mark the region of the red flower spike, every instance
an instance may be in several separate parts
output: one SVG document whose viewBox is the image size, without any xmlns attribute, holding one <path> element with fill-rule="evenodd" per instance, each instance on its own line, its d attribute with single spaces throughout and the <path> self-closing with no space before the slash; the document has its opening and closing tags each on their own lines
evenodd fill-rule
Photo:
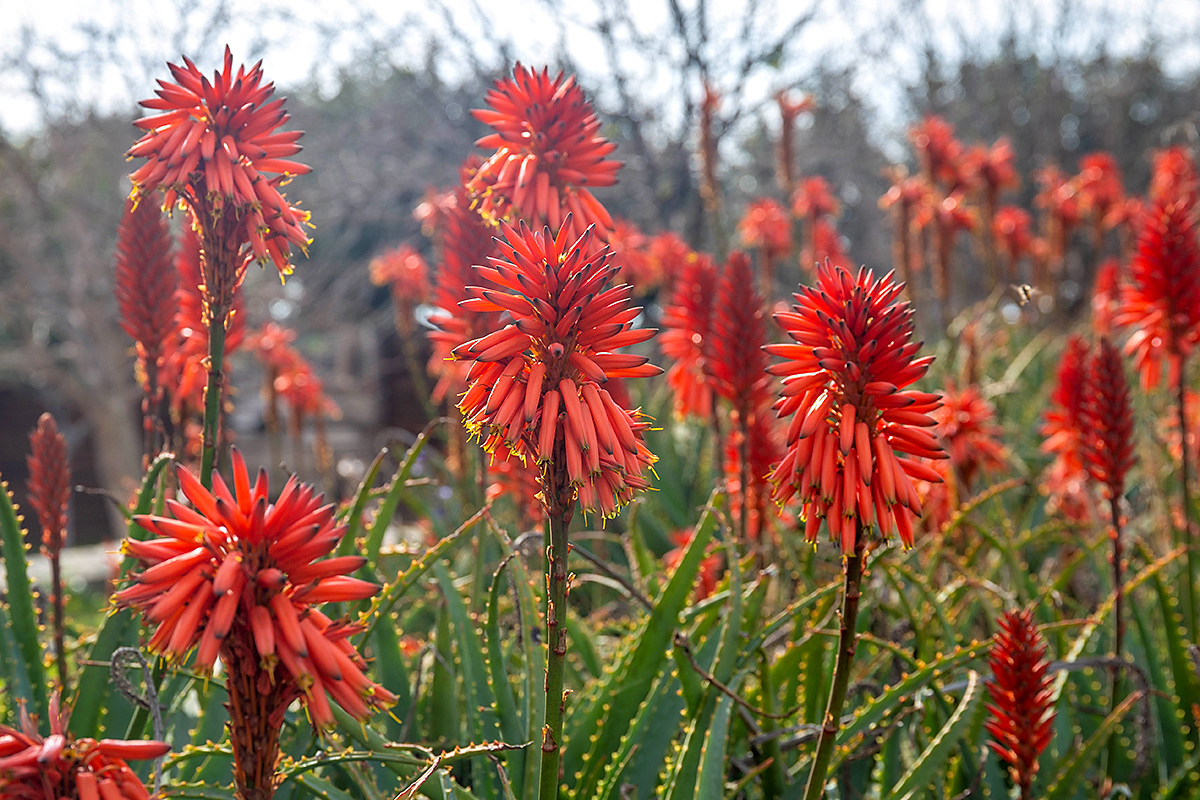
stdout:
<svg viewBox="0 0 1200 800">
<path fill-rule="evenodd" d="M 1125 478 L 1134 461 L 1133 442 L 1133 414 L 1123 361 L 1119 352 L 1105 337 L 1100 343 L 1098 350 L 1087 362 L 1084 394 L 1079 413 L 1079 420 L 1083 434 L 1083 454 L 1086 467 L 1093 480 L 1103 487 L 1107 499 L 1119 498 L 1124 494 Z"/>
<path fill-rule="evenodd" d="M 1112 225 L 1115 220 L 1111 211 L 1125 202 L 1124 189 L 1120 169 L 1113 155 L 1107 152 L 1088 153 L 1080 159 L 1080 172 L 1077 178 L 1077 182 L 1081 211 L 1092 216 L 1099 230 Z"/>
<path fill-rule="evenodd" d="M 793 212 L 799 217 L 807 217 L 814 221 L 826 217 L 837 217 L 840 212 L 840 206 L 827 180 L 821 176 L 812 176 L 801 181 L 799 186 L 793 194 L 791 200 Z"/>
<path fill-rule="evenodd" d="M 118 230 L 115 283 L 121 327 L 136 341 L 140 373 L 144 384 L 154 373 L 148 367 L 156 368 L 173 343 L 171 339 L 174 327 L 177 275 L 171 256 L 171 238 L 164 216 L 154 204 L 127 202 Z M 157 389 L 156 385 L 145 387 L 150 390 Z"/>
<path fill-rule="evenodd" d="M 424 258 L 410 246 L 401 245 L 384 252 L 369 263 L 369 272 L 372 283 L 378 286 L 388 286 L 398 305 L 405 304 L 411 307 L 424 301 L 430 294 L 429 275 L 429 268 Z"/>
<path fill-rule="evenodd" d="M 687 265 L 701 257 L 675 233 L 665 232 L 651 238 L 648 247 L 649 270 L 661 286 L 673 287 Z"/>
<path fill-rule="evenodd" d="M 168 64 L 176 83 L 160 80 L 156 98 L 145 100 L 140 105 L 161 113 L 134 122 L 147 133 L 127 152 L 131 158 L 146 158 L 146 163 L 132 173 L 133 198 L 142 198 L 160 188 L 166 192 L 163 207 L 171 207 L 177 198 L 190 208 L 201 225 L 211 224 L 205 214 L 216 213 L 232 226 L 237 245 L 262 264 L 272 261 L 282 276 L 291 273 L 289 251 L 293 244 L 305 250 L 310 241 L 304 231 L 310 214 L 288 204 L 279 188 L 294 176 L 308 173 L 311 168 L 289 159 L 301 149 L 297 142 L 302 132 L 276 132 L 289 119 L 281 99 L 271 100 L 275 84 L 261 85 L 261 61 L 248 71 L 241 65 L 234 74 L 232 52 L 226 46 L 223 67 L 209 81 L 186 56 L 183 66 Z"/>
<path fill-rule="evenodd" d="M 735 519 L 740 519 L 744 512 L 747 516 L 747 533 L 752 541 L 760 541 L 763 531 L 772 529 L 778 515 L 768 512 L 767 504 L 772 492 L 766 478 L 782 456 L 780 444 L 781 433 L 774 417 L 766 408 L 757 410 L 751 415 L 746 438 L 747 463 L 746 468 L 747 485 L 743 492 L 741 465 L 742 435 L 738 427 L 734 427 L 726 441 L 725 452 L 725 477 L 731 512 Z M 742 508 L 743 497 L 746 508 Z"/>
<path fill-rule="evenodd" d="M 252 482 L 240 453 L 233 448 L 231 486 L 214 472 L 212 492 L 203 488 L 196 477 L 183 467 L 177 471 L 180 487 L 193 509 L 168 500 L 172 517 L 135 516 L 136 523 L 158 537 L 124 545 L 143 565 L 131 584 L 112 597 L 117 606 L 140 608 L 149 622 L 158 623 L 150 648 L 168 657 L 180 660 L 198 646 L 196 666 L 208 669 L 220 655 L 233 683 L 248 675 L 233 675 L 235 667 L 265 676 L 287 702 L 301 693 L 316 726 L 332 725 L 326 699 L 316 687 L 339 688 L 333 699 L 353 715 L 365 718 L 367 707 L 389 705 L 392 695 L 362 675 L 365 663 L 340 632 L 347 623 L 330 622 L 313 607 L 316 602 L 368 599 L 378 591 L 379 586 L 347 576 L 361 565 L 357 560 L 318 560 L 336 549 L 346 529 L 336 524 L 333 505 L 322 505 L 322 497 L 292 477 L 272 505 L 265 471 Z M 249 659 L 236 650 L 249 641 L 257 644 Z"/>
<path fill-rule="evenodd" d="M 67 731 L 69 712 L 60 710 L 59 692 L 55 691 L 50 702 L 50 735 L 43 737 L 27 714 L 22 711 L 20 729 L 0 725 L 0 800 L 58 800 L 64 798 L 119 800 L 149 800 L 150 794 L 126 761 L 158 758 L 170 752 L 170 745 L 160 741 L 144 740 L 134 741 L 84 738 L 76 739 Z"/>
<path fill-rule="evenodd" d="M 1154 156 L 1151 184 L 1148 194 L 1151 202 L 1178 203 L 1192 209 L 1196 205 L 1200 184 L 1194 159 L 1188 148 L 1177 145 L 1156 152 Z"/>
<path fill-rule="evenodd" d="M 905 548 L 913 546 L 912 517 L 922 511 L 912 480 L 941 480 L 926 463 L 897 455 L 944 459 L 942 447 L 928 430 L 936 423 L 930 415 L 940 404 L 939 395 L 906 389 L 926 373 L 933 357 L 916 357 L 921 345 L 913 341 L 913 312 L 910 303 L 900 300 L 904 288 L 889 275 L 879 278 L 864 268 L 855 273 L 827 264 L 818 269 L 816 287 L 801 287 L 792 311 L 775 314 L 776 321 L 795 343 L 766 345 L 766 352 L 786 359 L 768 370 L 784 378 L 781 395 L 775 406 L 780 417 L 792 417 L 786 437 L 787 451 L 770 476 L 776 501 L 782 503 L 797 495 L 802 503 L 807 541 L 815 541 L 822 520 L 828 521 L 831 537 L 841 543 L 843 555 L 854 552 L 856 523 L 876 524 L 885 539 L 897 532 Z"/>
<path fill-rule="evenodd" d="M 1014 189 L 1020 184 L 1015 168 L 1015 154 L 1010 143 L 1005 137 L 996 141 L 990 148 L 980 145 L 969 148 L 964 155 L 962 169 L 966 183 L 979 185 L 989 203 L 994 206 L 1000 192 L 1006 189 Z"/>
<path fill-rule="evenodd" d="M 1055 456 L 1047 472 L 1045 486 L 1052 499 L 1050 510 L 1060 507 L 1065 515 L 1073 519 L 1086 519 L 1090 514 L 1084 485 L 1085 477 L 1082 411 L 1086 376 L 1085 368 L 1089 349 L 1081 337 L 1071 336 L 1061 359 L 1055 388 L 1050 395 L 1050 405 L 1045 413 L 1040 432 L 1045 437 L 1040 450 Z"/>
<path fill-rule="evenodd" d="M 942 118 L 935 115 L 929 115 L 918 125 L 912 128 L 909 134 L 922 166 L 923 173 L 928 181 L 942 184 L 948 193 L 960 187 L 964 182 L 962 171 L 962 144 L 956 139 L 953 127 Z"/>
<path fill-rule="evenodd" d="M 477 199 L 479 211 L 488 220 L 526 221 L 534 230 L 546 225 L 557 230 L 569 214 L 574 223 L 570 233 L 573 240 L 594 224 L 597 238 L 605 240 L 614 220 L 586 187 L 613 186 L 622 163 L 607 158 L 617 147 L 598 134 L 601 124 L 572 75 L 549 77 L 548 68 L 539 73 L 517 64 L 512 78 L 498 80 L 487 96 L 488 109 L 473 110 L 473 116 L 495 131 L 477 141 L 478 146 L 496 150 L 467 184 L 467 191 Z"/>
<path fill-rule="evenodd" d="M 712 413 L 714 381 L 712 373 L 712 346 L 711 339 L 712 311 L 718 278 L 717 269 L 709 257 L 693 253 L 679 271 L 670 300 L 664 309 L 662 317 L 663 332 L 658 340 L 663 354 L 672 360 L 665 379 L 674 393 L 674 412 L 680 417 L 694 416 L 707 421 Z"/>
<path fill-rule="evenodd" d="M 503 237 L 495 240 L 502 256 L 476 268 L 477 276 L 493 286 L 468 286 L 464 309 L 486 312 L 507 312 L 513 322 L 454 349 L 453 356 L 470 362 L 466 391 L 459 404 L 467 427 L 482 438 L 488 452 L 499 446 L 521 459 L 566 469 L 570 498 L 541 498 L 548 508 L 577 496 L 581 507 L 609 517 L 649 484 L 643 472 L 655 462 L 641 435 L 648 426 L 639 413 L 618 405 L 603 384 L 617 377 L 649 377 L 662 372 L 645 357 L 616 351 L 650 339 L 656 331 L 632 327 L 641 310 L 631 304 L 632 286 L 611 284 L 619 271 L 608 247 L 595 248 L 590 231 L 571 242 L 572 222 L 567 218 L 555 237 L 548 228 L 534 234 L 522 222 L 519 231 L 502 222 Z"/>
<path fill-rule="evenodd" d="M 1045 657 L 1047 644 L 1034 625 L 1032 610 L 1007 612 L 1000 620 L 1000 630 L 996 635 L 989 659 L 993 678 L 987 685 L 992 702 L 988 706 L 990 718 L 985 727 L 993 738 L 989 745 L 1001 760 L 1007 763 L 1012 780 L 1021 790 L 1021 797 L 1028 797 L 1032 781 L 1038 770 L 1038 758 L 1051 741 L 1053 717 L 1053 680 L 1050 674 L 1050 661 Z"/>
<path fill-rule="evenodd" d="M 44 413 L 39 419 L 36 430 L 30 435 L 31 454 L 26 458 L 29 474 L 27 488 L 29 502 L 36 514 L 42 531 L 42 552 L 49 557 L 59 554 L 65 542 L 68 505 L 71 493 L 71 480 L 67 442 L 59 432 L 52 414 Z"/>
<path fill-rule="evenodd" d="M 943 391 L 943 405 L 930 415 L 936 420 L 935 433 L 944 445 L 949 456 L 949 463 L 958 473 L 967 487 L 971 486 L 979 472 L 992 473 L 1003 470 L 1009 458 L 1009 453 L 1002 440 L 1003 432 L 995 423 L 995 410 L 976 385 L 967 385 L 961 391 L 950 381 Z"/>
<path fill-rule="evenodd" d="M 1197 229 L 1189 207 L 1180 203 L 1157 200 L 1143 217 L 1136 253 L 1131 262 L 1128 281 L 1122 291 L 1120 308 L 1114 321 L 1118 326 L 1134 328 L 1124 351 L 1132 357 L 1146 389 L 1159 385 L 1163 361 L 1167 364 L 1169 385 L 1178 386 L 1182 360 L 1190 353 L 1200 336 L 1200 251 L 1197 244 Z"/>
<path fill-rule="evenodd" d="M 739 414 L 749 416 L 770 391 L 767 372 L 768 358 L 762 348 L 767 342 L 764 302 L 756 287 L 755 276 L 748 257 L 742 252 L 733 252 L 720 276 L 711 315 L 710 335 L 711 341 L 711 357 L 709 364 L 713 387 L 719 395 L 730 401 Z"/>
<path fill-rule="evenodd" d="M 744 216 L 738 226 L 738 233 L 746 247 L 761 249 L 767 258 L 776 259 L 785 255 L 792 249 L 792 221 L 786 210 L 776 201 L 770 198 L 760 198 L 749 205 Z"/>
<path fill-rule="evenodd" d="M 1017 263 L 1032 251 L 1033 240 L 1031 232 L 1032 220 L 1028 212 L 1021 208 L 1012 206 L 1001 206 L 997 210 L 992 223 L 992 234 L 997 246 L 997 250 L 1007 263 L 1007 274 L 1010 279 L 1016 280 L 1018 274 Z"/>
</svg>

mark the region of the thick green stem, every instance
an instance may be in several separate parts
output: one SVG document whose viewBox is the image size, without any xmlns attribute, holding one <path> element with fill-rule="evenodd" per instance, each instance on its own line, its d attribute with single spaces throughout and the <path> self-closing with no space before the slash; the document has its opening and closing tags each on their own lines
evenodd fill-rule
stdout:
<svg viewBox="0 0 1200 800">
<path fill-rule="evenodd" d="M 569 512 L 557 499 L 548 514 L 550 541 L 548 552 L 548 576 L 549 592 L 547 610 L 547 644 L 549 648 L 545 686 L 546 698 L 542 745 L 542 756 L 538 800 L 557 800 L 559 784 L 559 768 L 563 739 L 563 720 L 565 708 L 563 689 L 567 640 L 566 634 L 567 560 L 568 549 L 567 526 Z"/>
<path fill-rule="evenodd" d="M 850 674 L 855 653 L 857 637 L 856 626 L 859 603 L 861 595 L 862 562 L 865 545 L 865 533 L 860 521 L 857 526 L 854 553 L 845 557 L 844 588 L 838 653 L 829 700 L 821 728 L 817 747 L 805 791 L 804 800 L 818 800 L 823 796 L 827 772 L 833 753 L 835 740 L 840 728 L 842 710 L 849 686 Z"/>
<path fill-rule="evenodd" d="M 209 351 L 207 383 L 205 393 L 205 409 L 203 427 L 203 445 L 200 478 L 202 485 L 207 488 L 212 488 L 211 476 L 214 465 L 216 449 L 219 438 L 219 428 L 223 387 L 223 367 L 225 343 L 225 324 L 227 315 L 223 309 L 216 309 L 209 322 Z"/>
</svg>

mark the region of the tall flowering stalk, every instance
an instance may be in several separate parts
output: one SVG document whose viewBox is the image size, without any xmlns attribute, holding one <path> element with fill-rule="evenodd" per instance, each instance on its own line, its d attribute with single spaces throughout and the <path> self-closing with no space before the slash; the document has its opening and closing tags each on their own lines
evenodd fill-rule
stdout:
<svg viewBox="0 0 1200 800">
<path fill-rule="evenodd" d="M 150 800 L 150 794 L 126 761 L 159 758 L 171 750 L 167 743 L 152 740 L 76 739 L 67 731 L 69 711 L 60 708 L 60 692 L 54 692 L 50 704 L 50 734 L 43 737 L 34 723 L 22 708 L 20 729 L 0 725 L 0 800 L 60 800 L 65 797 L 82 800 Z"/>
<path fill-rule="evenodd" d="M 880 279 L 864 267 L 856 273 L 826 264 L 819 268 L 815 287 L 800 287 L 793 310 L 776 314 L 774 318 L 794 343 L 767 345 L 766 352 L 786 359 L 768 370 L 783 377 L 781 396 L 775 406 L 781 417 L 793 417 L 786 436 L 787 453 L 771 475 L 775 499 L 781 504 L 797 494 L 802 504 L 806 540 L 815 542 L 824 519 L 832 539 L 840 544 L 844 562 L 844 589 L 838 654 L 831 691 L 805 793 L 806 800 L 821 797 L 848 686 L 855 647 L 863 559 L 874 525 L 885 540 L 897 532 L 904 547 L 913 547 L 913 517 L 922 513 L 913 479 L 940 481 L 938 473 L 924 463 L 899 456 L 944 459 L 943 449 L 928 429 L 936 423 L 929 414 L 939 406 L 940 395 L 905 389 L 926 374 L 933 357 L 916 357 L 921 344 L 913 341 L 913 315 L 910 303 L 900 300 L 905 287 L 893 281 L 891 272 Z"/>
<path fill-rule="evenodd" d="M 270 503 L 267 473 L 261 469 L 253 483 L 237 448 L 232 449 L 232 488 L 214 471 L 211 492 L 186 468 L 177 470 L 179 486 L 191 507 L 172 499 L 165 501 L 171 516 L 136 516 L 135 522 L 159 538 L 126 540 L 122 550 L 140 560 L 142 568 L 113 599 L 118 606 L 140 608 L 147 623 L 157 626 L 148 643 L 151 650 L 180 662 L 195 648 L 194 667 L 206 671 L 219 657 L 224 665 L 237 796 L 243 800 L 270 800 L 275 790 L 279 734 L 287 707 L 299 697 L 316 727 L 333 725 L 330 697 L 352 715 L 364 720 L 372 709 L 395 702 L 390 692 L 365 676 L 366 663 L 349 640 L 362 626 L 324 616 L 316 604 L 366 599 L 378 592 L 378 585 L 349 576 L 366 562 L 364 556 L 323 557 L 336 549 L 347 528 L 336 523 L 333 504 L 323 505 L 321 496 L 292 476 L 274 503 Z"/>
<path fill-rule="evenodd" d="M 1100 486 L 1109 505 L 1111 524 L 1113 575 L 1115 599 L 1116 634 L 1114 642 L 1115 654 L 1120 657 L 1124 634 L 1122 576 L 1121 562 L 1123 554 L 1120 502 L 1124 492 L 1126 474 L 1134 463 L 1133 440 L 1133 412 L 1122 358 L 1118 350 L 1105 337 L 1100 343 L 1097 352 L 1088 359 L 1083 401 L 1079 416 L 1083 432 L 1085 465 L 1094 482 Z"/>
<path fill-rule="evenodd" d="M 712 313 L 719 276 L 717 268 L 709 256 L 690 252 L 680 269 L 662 316 L 663 334 L 658 338 L 662 352 L 672 360 L 665 379 L 673 392 L 674 411 L 680 417 L 694 416 L 701 419 L 710 419 L 713 415 L 712 347 L 711 343 Z"/>
<path fill-rule="evenodd" d="M 581 508 L 610 517 L 638 491 L 648 487 L 645 472 L 656 459 L 642 441 L 647 421 L 616 402 L 604 385 L 616 377 L 649 377 L 662 372 L 645 357 L 616 351 L 650 339 L 655 330 L 631 328 L 641 309 L 631 305 L 632 286 L 611 284 L 619 271 L 607 247 L 595 248 L 590 230 L 577 240 L 571 240 L 572 221 L 567 218 L 556 234 L 501 224 L 500 255 L 475 268 L 485 286 L 469 286 L 465 309 L 487 312 L 507 311 L 513 322 L 453 350 L 455 357 L 470 360 L 468 387 L 459 404 L 468 428 L 483 439 L 485 450 L 499 449 L 540 465 L 541 498 L 549 522 L 547 631 L 546 717 L 541 746 L 540 799 L 549 800 L 557 796 L 565 698 L 563 689 L 566 643 L 568 526 L 577 500 Z"/>
<path fill-rule="evenodd" d="M 127 155 L 148 160 L 130 175 L 135 201 L 163 189 L 163 207 L 170 208 L 178 201 L 187 211 L 201 244 L 205 322 L 209 335 L 201 480 L 208 486 L 217 442 L 223 380 L 225 336 L 235 292 L 250 260 L 273 263 L 282 277 L 291 272 L 290 251 L 292 244 L 305 249 L 310 241 L 303 229 L 310 216 L 287 202 L 279 188 L 294 176 L 308 173 L 311 168 L 288 159 L 301 149 L 297 142 L 302 132 L 276 132 L 288 118 L 282 98 L 273 100 L 274 83 L 262 84 L 261 62 L 248 70 L 240 65 L 235 74 L 232 53 L 227 46 L 221 71 L 215 71 L 211 81 L 185 56 L 183 66 L 168 64 L 175 82 L 159 80 L 158 96 L 141 102 L 144 107 L 161 112 L 134 123 L 146 132 Z"/>
<path fill-rule="evenodd" d="M 65 439 L 59 432 L 53 416 L 46 412 L 39 419 L 37 427 L 30 435 L 31 452 L 27 459 L 29 475 L 27 488 L 30 505 L 36 513 L 42 532 L 42 552 L 50 562 L 53 593 L 53 623 L 56 659 L 60 691 L 67 691 L 67 674 L 64 635 L 63 586 L 60 561 L 67 534 L 67 514 L 71 491 L 71 480 L 68 449 Z"/>
<path fill-rule="evenodd" d="M 988 744 L 1000 759 L 1007 763 L 1012 780 L 1019 790 L 1021 800 L 1032 800 L 1032 781 L 1038 770 L 1038 758 L 1049 744 L 1053 731 L 1053 680 L 1049 671 L 1050 663 L 1046 656 L 1047 643 L 1034 625 L 1032 610 L 1006 612 L 1000 621 L 1000 630 L 996 635 L 989 658 L 992 677 L 987 686 L 992 701 L 988 706 L 990 718 L 985 727 L 993 739 Z"/>
<path fill-rule="evenodd" d="M 1124 349 L 1140 372 L 1143 387 L 1152 388 L 1161 380 L 1163 362 L 1167 367 L 1167 382 L 1176 395 L 1181 441 L 1188 441 L 1185 385 L 1185 362 L 1200 338 L 1200 251 L 1190 190 L 1183 188 L 1174 193 L 1165 190 L 1143 216 L 1135 255 L 1130 265 L 1128 281 L 1123 288 L 1119 310 L 1114 321 L 1117 325 L 1134 329 Z M 1195 540 L 1189 497 L 1190 465 L 1186 445 L 1180 458 L 1180 490 L 1189 565 L 1188 595 L 1191 614 L 1194 619 L 1197 611 L 1193 583 L 1196 570 L 1194 550 Z M 1191 185 L 1190 181 L 1180 179 L 1185 187 Z"/>
<path fill-rule="evenodd" d="M 160 434 L 166 427 L 162 419 L 164 394 L 160 371 L 163 361 L 174 343 L 172 339 L 175 311 L 174 297 L 177 284 L 177 275 L 171 256 L 171 238 L 164 216 L 155 204 L 127 202 L 118 230 L 115 284 L 122 328 L 135 340 L 137 351 L 137 376 L 143 388 L 142 414 L 143 418 L 143 454 L 146 465 L 157 452 Z"/>
</svg>

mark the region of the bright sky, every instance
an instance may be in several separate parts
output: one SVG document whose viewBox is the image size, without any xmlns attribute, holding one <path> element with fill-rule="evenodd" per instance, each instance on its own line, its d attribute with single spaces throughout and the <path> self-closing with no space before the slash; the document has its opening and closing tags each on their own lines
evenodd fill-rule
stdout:
<svg viewBox="0 0 1200 800">
<path fill-rule="evenodd" d="M 186 51 L 204 68 L 216 66 L 222 45 L 229 42 L 238 60 L 265 57 L 268 75 L 286 89 L 315 76 L 325 87 L 335 85 L 338 72 L 354 64 L 365 48 L 384 50 L 394 63 L 421 64 L 430 35 L 479 44 L 484 63 L 495 63 L 494 52 L 485 43 L 490 33 L 515 43 L 514 57 L 533 63 L 552 61 L 561 37 L 585 72 L 580 78 L 591 95 L 607 91 L 585 74 L 593 63 L 596 78 L 606 74 L 603 51 L 584 25 L 597 17 L 596 0 L 443 0 L 448 19 L 426 0 L 174 0 L 1 0 L 0 39 L 0 130 L 27 133 L 39 123 L 37 104 L 9 69 L 28 63 L 53 75 L 60 60 L 73 58 L 88 40 L 83 31 L 99 31 L 109 68 L 99 75 L 88 71 L 67 85 L 48 83 L 45 91 L 60 103 L 71 99 L 109 111 L 150 94 L 153 78 L 165 75 L 162 64 Z M 798 63 L 793 75 L 762 73 L 746 91 L 763 98 L 815 62 L 868 65 L 858 72 L 859 87 L 871 104 L 884 111 L 896 92 L 898 75 L 912 77 L 918 66 L 918 54 L 900 49 L 896 36 L 916 42 L 922 33 L 897 11 L 908 4 L 887 0 L 811 0 L 819 15 L 788 54 Z M 1087 52 L 1098 30 L 1126 32 L 1108 40 L 1115 53 L 1137 51 L 1145 30 L 1157 31 L 1169 70 L 1181 75 L 1200 66 L 1200 4 L 1192 0 L 1074 0 L 1084 11 L 1069 30 L 1057 25 L 1059 2 L 1030 0 L 1016 21 L 1029 39 L 1048 49 L 1056 41 L 1071 52 Z M 1013 4 L 982 0 L 925 0 L 935 22 L 934 40 L 951 57 L 962 40 L 990 43 L 1006 24 Z M 736 36 L 748 0 L 708 0 L 714 39 Z M 669 23 L 666 0 L 629 0 L 634 28 L 648 35 Z M 805 7 L 800 0 L 759 0 L 760 16 L 773 34 Z M 628 58 L 647 60 L 634 72 L 653 84 L 654 55 L 634 46 Z M 568 11 L 560 16 L 579 21 L 560 32 L 546 10 L 554 4 Z M 204 33 L 213 18 L 222 22 L 217 33 Z M 700 0 L 679 0 L 684 9 L 693 9 Z M 872 57 L 887 61 L 886 67 L 872 68 Z"/>
</svg>

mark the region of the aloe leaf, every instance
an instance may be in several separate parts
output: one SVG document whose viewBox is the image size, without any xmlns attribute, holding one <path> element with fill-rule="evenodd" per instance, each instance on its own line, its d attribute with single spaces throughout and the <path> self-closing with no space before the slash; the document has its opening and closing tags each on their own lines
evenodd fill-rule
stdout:
<svg viewBox="0 0 1200 800">
<path fill-rule="evenodd" d="M 364 553 L 368 560 L 367 565 L 372 568 L 377 568 L 381 549 L 385 533 L 393 518 L 402 496 L 407 488 L 406 483 L 411 474 L 417 459 L 429 439 L 433 426 L 438 422 L 435 420 L 427 425 L 409 448 L 382 500 L 371 524 L 367 531 Z"/>
<path fill-rule="evenodd" d="M 603 680 L 595 701 L 589 707 L 576 710 L 571 740 L 581 743 L 591 741 L 591 746 L 586 755 L 579 755 L 582 747 L 568 747 L 562 756 L 568 784 L 572 776 L 578 776 L 575 785 L 580 798 L 590 797 L 601 778 L 606 760 L 617 747 L 637 709 L 647 696 L 666 658 L 670 643 L 681 613 L 693 591 L 696 576 L 716 526 L 715 506 L 720 495 L 714 493 L 675 572 L 651 614 L 634 638 L 636 643 L 631 653 L 619 663 L 614 664 Z"/>
<path fill-rule="evenodd" d="M 39 629 L 34 601 L 35 594 L 28 575 L 27 548 L 17 511 L 6 483 L 0 480 L 0 550 L 5 566 L 8 617 L 11 633 L 28 679 L 28 694 L 25 698 L 42 719 L 46 719 L 48 707 L 46 677 L 43 661 L 43 650 L 39 641 Z"/>
<path fill-rule="evenodd" d="M 963 696 L 954 712 L 914 762 L 892 791 L 893 795 L 903 800 L 911 800 L 925 791 L 932 784 L 937 773 L 944 770 L 947 761 L 958 742 L 986 707 L 982 702 L 982 684 L 976 671 L 971 670 L 968 675 L 968 682 Z"/>
<path fill-rule="evenodd" d="M 358 550 L 357 539 L 362 526 L 362 517 L 371 495 L 371 490 L 377 479 L 384 459 L 388 453 L 388 448 L 382 448 L 366 471 L 350 505 L 348 514 L 345 519 L 347 530 L 338 547 L 337 556 L 353 555 Z"/>
<path fill-rule="evenodd" d="M 1073 795 L 1080 787 L 1086 767 L 1092 763 L 1115 729 L 1134 706 L 1143 699 L 1144 693 L 1139 691 L 1130 695 L 1110 713 L 1083 746 L 1070 749 L 1056 771 L 1054 782 L 1045 795 L 1046 800 L 1063 800 Z"/>
</svg>

